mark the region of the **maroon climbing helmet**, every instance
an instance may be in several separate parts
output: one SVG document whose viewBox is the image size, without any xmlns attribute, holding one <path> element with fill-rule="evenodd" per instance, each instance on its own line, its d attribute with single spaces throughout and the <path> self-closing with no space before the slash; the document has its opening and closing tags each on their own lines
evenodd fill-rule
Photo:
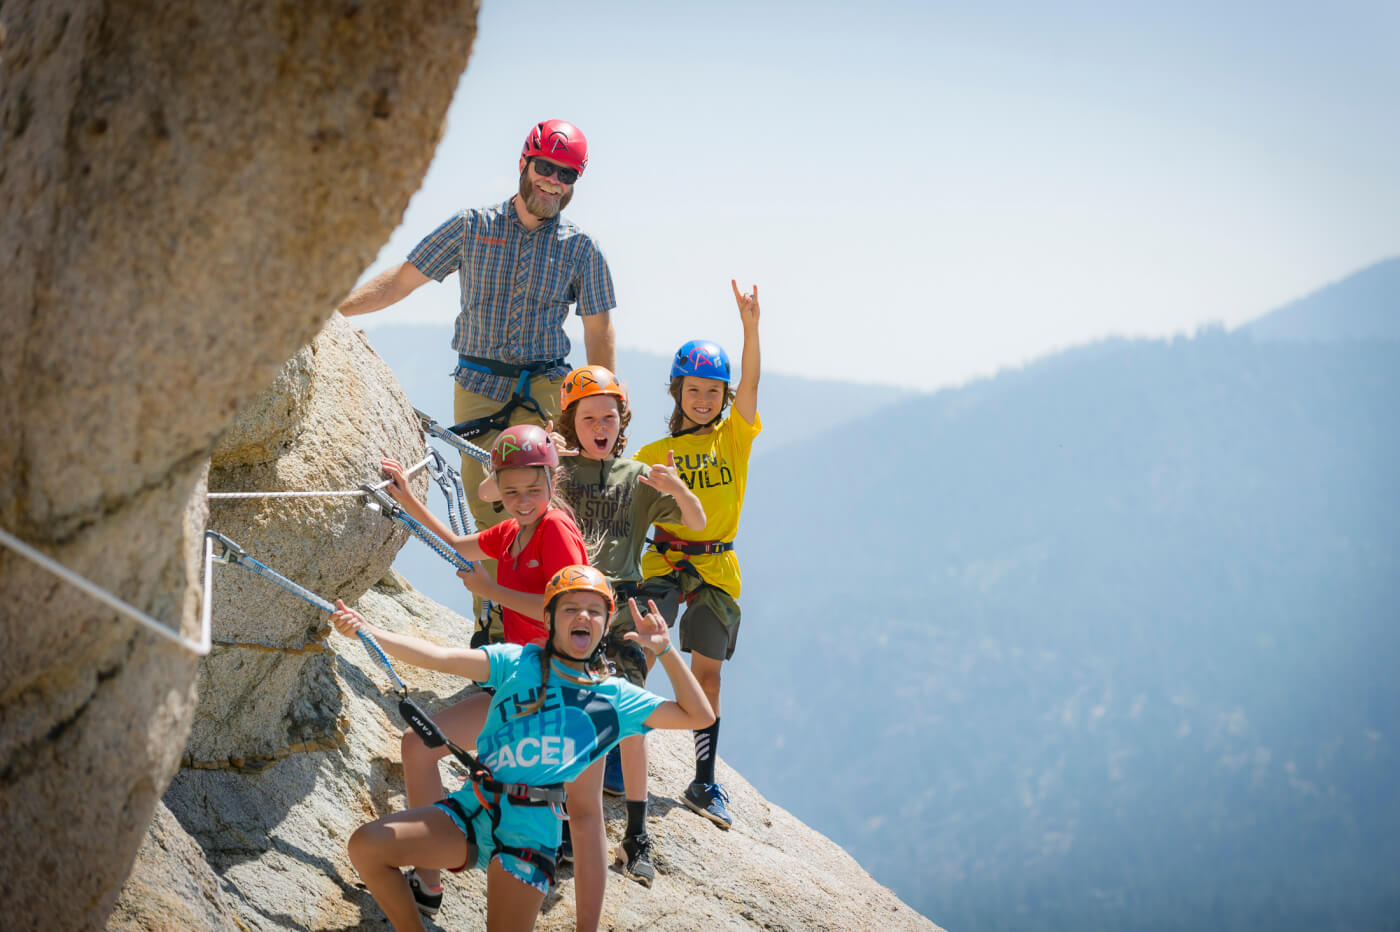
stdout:
<svg viewBox="0 0 1400 932">
<path fill-rule="evenodd" d="M 540 466 L 550 468 L 559 466 L 559 457 L 551 436 L 541 426 L 528 424 L 510 426 L 499 435 L 491 449 L 492 471 L 497 472 L 504 469 Z"/>
</svg>

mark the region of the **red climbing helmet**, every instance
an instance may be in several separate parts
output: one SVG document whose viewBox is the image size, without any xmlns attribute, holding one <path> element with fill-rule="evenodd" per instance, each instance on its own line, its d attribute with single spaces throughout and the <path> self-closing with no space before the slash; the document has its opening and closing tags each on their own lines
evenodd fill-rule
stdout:
<svg viewBox="0 0 1400 932">
<path fill-rule="evenodd" d="M 581 175 L 588 163 L 588 150 L 586 137 L 576 126 L 564 120 L 548 120 L 533 126 L 521 151 L 524 158 L 542 157 L 574 169 Z"/>
<path fill-rule="evenodd" d="M 503 469 L 539 466 L 553 468 L 559 465 L 558 453 L 551 437 L 541 426 L 530 424 L 510 426 L 499 435 L 491 449 L 492 471 L 497 472 Z"/>
<path fill-rule="evenodd" d="M 613 611 L 615 604 L 613 590 L 605 576 L 598 569 L 587 565 L 576 564 L 562 568 L 548 581 L 544 593 L 546 608 L 552 608 L 555 598 L 567 592 L 583 591 L 592 592 L 601 596 L 607 601 L 609 614 Z"/>
</svg>

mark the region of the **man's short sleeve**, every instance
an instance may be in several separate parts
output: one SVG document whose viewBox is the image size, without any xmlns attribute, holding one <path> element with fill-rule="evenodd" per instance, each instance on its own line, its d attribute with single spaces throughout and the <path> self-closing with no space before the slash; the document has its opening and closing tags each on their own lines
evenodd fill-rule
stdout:
<svg viewBox="0 0 1400 932">
<path fill-rule="evenodd" d="M 596 242 L 590 242 L 589 247 L 583 255 L 575 280 L 577 300 L 576 313 L 580 316 L 590 316 L 609 311 L 616 306 L 616 301 L 613 283 L 606 259 Z"/>
<path fill-rule="evenodd" d="M 459 268 L 462 262 L 465 231 L 465 214 L 460 212 L 434 230 L 414 247 L 407 257 L 407 261 L 423 274 L 439 282 Z"/>
</svg>

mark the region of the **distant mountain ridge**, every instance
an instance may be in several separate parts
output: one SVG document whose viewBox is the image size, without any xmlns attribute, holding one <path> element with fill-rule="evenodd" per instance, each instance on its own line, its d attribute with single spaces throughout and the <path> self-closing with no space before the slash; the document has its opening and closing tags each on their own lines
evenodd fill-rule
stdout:
<svg viewBox="0 0 1400 932">
<path fill-rule="evenodd" d="M 1379 262 L 1309 294 L 1241 327 L 1242 331 L 1262 340 L 1316 341 L 1365 340 L 1379 339 L 1400 340 L 1400 256 Z"/>
<path fill-rule="evenodd" d="M 830 835 L 917 908 L 956 929 L 1368 928 L 1400 906 L 1400 883 L 1388 867 L 1400 858 L 1400 746 L 1396 744 L 1400 651 L 1400 441 L 1392 412 L 1400 401 L 1400 353 L 1394 343 L 1274 344 L 1213 327 L 1188 340 L 1104 341 L 972 385 L 890 405 L 847 428 L 867 440 L 855 467 L 811 439 L 752 469 L 744 528 L 745 636 L 726 676 L 726 755 L 784 805 Z"/>
</svg>

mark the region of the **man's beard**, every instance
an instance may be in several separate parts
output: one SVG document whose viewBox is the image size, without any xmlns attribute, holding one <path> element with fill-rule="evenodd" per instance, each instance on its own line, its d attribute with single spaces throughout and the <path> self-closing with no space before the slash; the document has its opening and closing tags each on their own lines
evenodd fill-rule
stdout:
<svg viewBox="0 0 1400 932">
<path fill-rule="evenodd" d="M 561 197 L 554 201 L 547 201 L 540 198 L 533 184 L 529 179 L 529 171 L 528 167 L 522 172 L 520 178 L 519 193 L 529 214 L 542 219 L 548 219 L 558 214 L 570 202 L 573 192 L 571 188 L 565 190 Z"/>
</svg>

